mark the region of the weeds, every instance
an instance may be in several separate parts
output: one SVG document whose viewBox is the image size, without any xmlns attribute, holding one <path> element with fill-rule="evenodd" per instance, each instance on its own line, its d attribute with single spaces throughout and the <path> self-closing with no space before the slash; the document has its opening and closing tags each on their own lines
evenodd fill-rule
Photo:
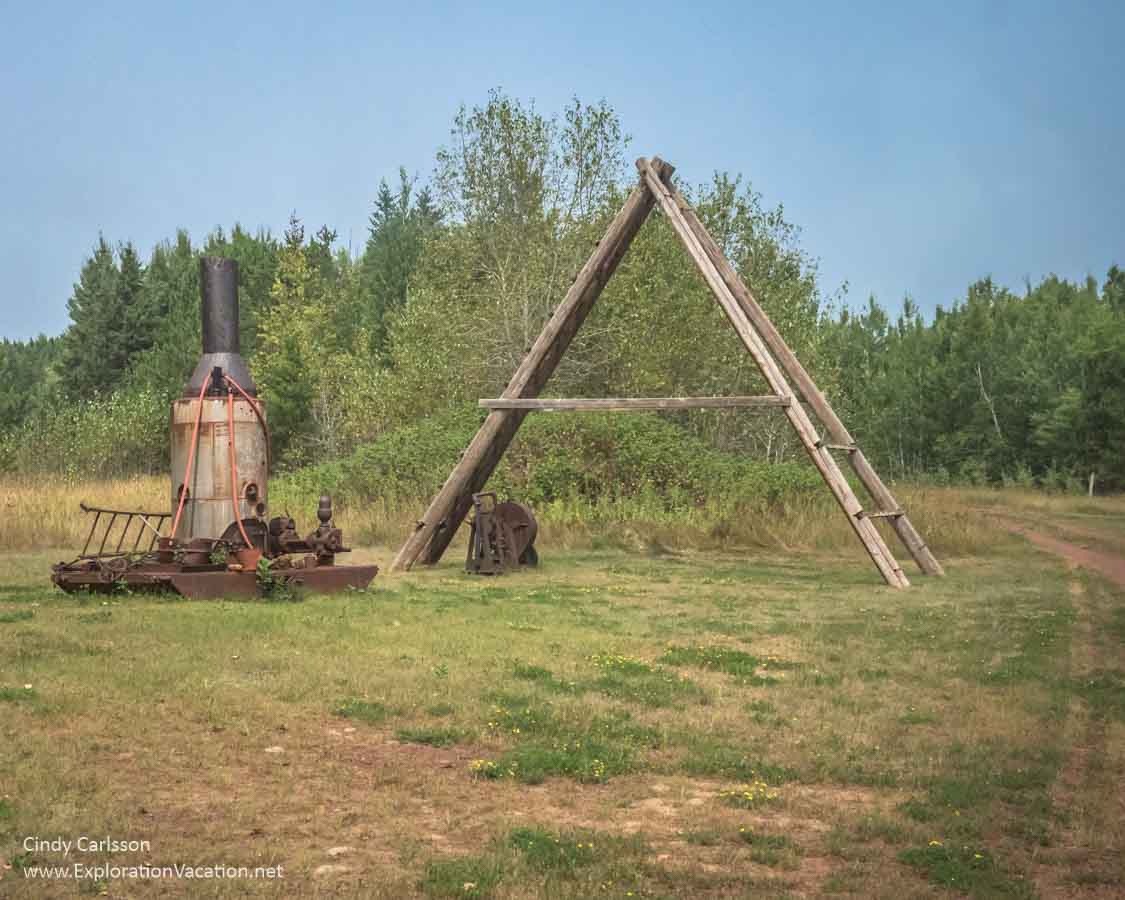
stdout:
<svg viewBox="0 0 1125 900">
<path fill-rule="evenodd" d="M 529 697 L 496 694 L 487 727 L 494 734 L 517 742 L 494 760 L 478 760 L 469 766 L 475 775 L 486 778 L 511 778 L 527 783 L 539 783 L 552 776 L 568 777 L 578 781 L 600 783 L 635 769 L 639 749 L 656 745 L 659 738 L 655 730 L 636 724 L 629 713 L 623 711 L 586 717 L 574 709 L 561 714 L 549 705 L 537 706 Z"/>
<path fill-rule="evenodd" d="M 1112 718 L 1125 722 L 1125 672 L 1105 670 L 1097 672 L 1071 683 L 1073 690 L 1088 702 L 1095 715 L 1101 718 Z"/>
<path fill-rule="evenodd" d="M 518 828 L 511 831 L 508 837 L 509 845 L 517 850 L 530 867 L 539 871 L 569 871 L 592 864 L 595 860 L 596 841 L 594 835 L 578 833 L 574 835 L 558 834 L 537 828 Z"/>
<path fill-rule="evenodd" d="M 750 857 L 753 862 L 769 866 L 783 866 L 794 869 L 797 865 L 795 857 L 800 855 L 800 849 L 792 840 L 783 835 L 756 832 L 751 828 L 744 826 L 739 828 L 739 840 L 751 848 Z"/>
<path fill-rule="evenodd" d="M 259 590 L 263 598 L 269 602 L 282 603 L 289 603 L 298 602 L 303 599 L 303 595 L 298 586 L 291 577 L 285 574 L 285 570 L 276 570 L 271 560 L 263 556 L 258 562 L 256 570 L 256 579 Z"/>
<path fill-rule="evenodd" d="M 36 702 L 39 697 L 31 685 L 27 685 L 23 687 L 0 687 L 0 702 L 16 703 L 19 704 Z"/>
<path fill-rule="evenodd" d="M 723 791 L 718 796 L 720 801 L 726 805 L 740 809 L 756 809 L 770 804 L 780 799 L 780 791 L 771 787 L 762 780 L 758 780 L 734 790 Z"/>
<path fill-rule="evenodd" d="M 723 672 L 731 675 L 754 676 L 762 662 L 758 658 L 740 650 L 719 646 L 699 646 L 690 647 L 669 647 L 660 659 L 663 663 L 676 666 L 691 666 Z"/>
<path fill-rule="evenodd" d="M 988 849 L 965 846 L 947 846 L 945 842 L 933 838 L 925 847 L 915 847 L 902 851 L 897 858 L 905 864 L 922 870 L 932 882 L 973 897 L 988 898 L 1030 898 L 1034 892 L 1025 881 L 1011 879 L 998 868 Z"/>
<path fill-rule="evenodd" d="M 334 714 L 341 717 L 353 719 L 370 724 L 379 724 L 392 714 L 384 704 L 377 702 L 371 702 L 356 698 L 348 698 L 340 703 L 335 709 Z"/>
<path fill-rule="evenodd" d="M 396 731 L 396 738 L 404 742 L 422 744 L 442 748 L 453 746 L 463 740 L 465 736 L 462 731 L 452 728 L 406 728 Z"/>
<path fill-rule="evenodd" d="M 739 677 L 740 683 L 746 686 L 766 686 L 779 683 L 785 676 L 785 671 L 796 669 L 800 665 L 771 656 L 760 658 L 740 650 L 722 646 L 707 646 L 700 645 L 692 647 L 670 646 L 661 658 L 662 662 L 676 666 L 693 666 Z"/>
<path fill-rule="evenodd" d="M 492 857 L 469 856 L 453 859 L 431 861 L 426 865 L 424 875 L 418 886 L 424 893 L 433 897 L 482 898 L 489 897 L 504 876 L 504 869 L 500 861 Z"/>
<path fill-rule="evenodd" d="M 741 748 L 707 739 L 694 739 L 686 756 L 679 766 L 686 774 L 704 777 L 718 777 L 753 782 L 761 782 L 777 786 L 796 779 L 797 773 L 791 768 L 770 763 L 751 757 Z"/>
<path fill-rule="evenodd" d="M 703 829 L 683 832 L 682 836 L 685 842 L 692 845 L 709 847 L 721 844 L 723 840 L 723 836 L 720 831 L 713 829 Z"/>
</svg>

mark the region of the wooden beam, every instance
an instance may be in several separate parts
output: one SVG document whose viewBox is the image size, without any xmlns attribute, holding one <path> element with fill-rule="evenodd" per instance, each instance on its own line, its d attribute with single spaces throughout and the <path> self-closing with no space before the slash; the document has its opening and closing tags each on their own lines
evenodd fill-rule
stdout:
<svg viewBox="0 0 1125 900">
<path fill-rule="evenodd" d="M 514 399 L 508 398 L 480 399 L 479 406 L 491 409 L 509 409 L 555 411 L 623 411 L 646 410 L 671 410 L 705 408 L 766 407 L 786 407 L 792 402 L 791 398 L 771 395 L 759 396 L 693 397 L 615 398 L 570 398 Z"/>
<path fill-rule="evenodd" d="M 692 208 L 674 186 L 669 184 L 668 189 L 677 207 L 745 314 L 798 390 L 830 433 L 835 443 L 842 445 L 855 445 L 854 439 L 791 349 L 726 258 L 717 244 L 700 221 Z M 908 518 L 904 515 L 892 520 L 893 528 L 924 573 L 943 576 L 944 570 Z M 900 505 L 859 448 L 849 453 L 848 459 L 856 474 L 880 507 L 895 510 Z"/>
<path fill-rule="evenodd" d="M 502 395 L 505 399 L 536 397 L 549 378 L 653 207 L 656 200 L 642 179 L 633 190 L 516 371 Z M 440 559 L 470 507 L 472 494 L 481 490 L 514 437 L 527 412 L 523 410 L 511 409 L 491 412 L 413 531 L 400 549 L 391 566 L 392 571 L 408 570 L 420 556 L 427 563 L 435 563 Z M 671 165 L 661 164 L 661 174 L 667 178 L 674 169 Z"/>
<path fill-rule="evenodd" d="M 905 511 L 902 509 L 895 509 L 897 510 L 881 511 L 865 512 L 864 515 L 869 518 L 893 518 L 905 515 Z"/>
<path fill-rule="evenodd" d="M 637 161 L 637 167 L 657 201 L 771 389 L 779 396 L 791 396 L 791 388 L 747 315 L 722 277 L 699 237 L 688 223 L 678 202 L 674 199 L 669 187 L 652 162 L 642 158 Z M 792 402 L 786 409 L 786 414 L 810 457 L 845 513 L 849 523 L 888 585 L 901 588 L 909 586 L 909 582 L 872 522 L 862 516 L 862 507 L 830 452 L 820 445 L 820 439 L 812 422 L 800 404 Z"/>
</svg>

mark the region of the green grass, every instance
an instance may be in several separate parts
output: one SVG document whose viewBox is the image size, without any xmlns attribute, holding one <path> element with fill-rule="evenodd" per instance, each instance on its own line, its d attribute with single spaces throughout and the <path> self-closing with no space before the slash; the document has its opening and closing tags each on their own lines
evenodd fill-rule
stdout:
<svg viewBox="0 0 1125 900">
<path fill-rule="evenodd" d="M 754 810 L 776 803 L 782 796 L 781 790 L 771 787 L 762 781 L 756 781 L 719 793 L 719 800 L 724 804 L 735 809 Z"/>
<path fill-rule="evenodd" d="M 514 678 L 524 681 L 532 682 L 542 689 L 563 694 L 575 694 L 582 693 L 586 688 L 575 681 L 565 681 L 556 677 L 550 670 L 541 666 L 531 665 L 517 661 L 512 665 L 512 674 Z"/>
<path fill-rule="evenodd" d="M 512 778 L 525 783 L 538 784 L 551 777 L 566 777 L 581 782 L 601 782 L 638 769 L 640 752 L 645 748 L 659 745 L 660 737 L 656 730 L 636 723 L 629 712 L 620 710 L 592 716 L 578 706 L 558 708 L 546 703 L 538 704 L 527 696 L 500 694 L 492 696 L 491 718 L 486 725 L 492 732 L 514 745 L 494 758 L 474 761 L 472 771 L 480 777 L 491 779 Z"/>
<path fill-rule="evenodd" d="M 0 687 L 0 702 L 18 704 L 29 704 L 34 703 L 39 699 L 37 694 L 33 688 L 29 687 Z"/>
<path fill-rule="evenodd" d="M 336 706 L 334 713 L 338 716 L 355 720 L 370 724 L 379 724 L 386 720 L 391 714 L 390 710 L 381 702 L 372 702 L 353 697 L 343 700 Z"/>
<path fill-rule="evenodd" d="M 925 725 L 937 723 L 940 718 L 934 713 L 910 707 L 899 717 L 898 721 L 904 725 Z"/>
<path fill-rule="evenodd" d="M 922 871 L 931 882 L 975 898 L 1030 898 L 1035 894 L 1025 879 L 1011 877 L 998 867 L 990 852 L 984 847 L 948 846 L 936 840 L 926 846 L 909 848 L 898 855 L 899 861 Z"/>
<path fill-rule="evenodd" d="M 680 764 L 681 770 L 689 775 L 751 782 L 759 780 L 773 787 L 797 779 L 798 773 L 793 769 L 749 755 L 744 749 L 712 738 L 693 738 L 690 743 L 688 752 Z"/>
<path fill-rule="evenodd" d="M 418 886 L 426 896 L 441 898 L 459 897 L 464 898 L 490 898 L 504 876 L 504 869 L 500 862 L 494 858 L 481 856 L 468 856 L 454 859 L 433 860 L 426 864 L 424 875 Z"/>
<path fill-rule="evenodd" d="M 1075 741 L 1120 733 L 1125 654 L 1115 636 L 1119 594 L 1086 581 L 1088 614 L 1073 603 L 1070 574 L 1048 557 L 1007 545 L 988 557 L 948 559 L 946 579 L 916 578 L 907 592 L 883 588 L 860 555 L 781 557 L 707 553 L 639 555 L 613 549 L 561 551 L 546 545 L 541 568 L 490 581 L 462 575 L 456 562 L 379 579 L 364 593 L 308 598 L 301 604 L 189 603 L 133 595 L 100 600 L 62 595 L 44 585 L 51 556 L 13 558 L 0 580 L 3 609 L 31 613 L 0 624 L 0 803 L 0 833 L 19 827 L 54 833 L 151 833 L 167 857 L 197 862 L 221 844 L 238 861 L 264 855 L 292 868 L 286 889 L 347 896 L 672 897 L 848 893 L 888 900 L 950 885 L 976 896 L 1014 896 L 1042 864 L 1087 835 L 1099 842 L 1090 860 L 1121 858 L 1111 811 L 1117 776 L 1114 746 L 1092 747 L 1082 800 L 1060 810 L 1053 792 Z M 356 846 L 350 875 L 314 884 L 311 874 L 328 846 Z M 1090 669 L 1071 669 L 1081 615 L 1092 615 L 1098 654 Z M 1107 878 L 1108 873 L 1078 862 L 1075 878 Z M 1089 716 L 1095 728 L 1071 727 L 1074 708 Z"/>
<path fill-rule="evenodd" d="M 396 733 L 396 738 L 402 742 L 421 744 L 442 748 L 449 747 L 461 742 L 466 736 L 460 729 L 429 727 L 423 727 L 399 729 Z"/>
<path fill-rule="evenodd" d="M 723 833 L 715 829 L 688 830 L 682 834 L 683 840 L 692 845 L 708 847 L 717 846 L 723 843 Z"/>
<path fill-rule="evenodd" d="M 753 676 L 761 663 L 758 658 L 744 651 L 728 647 L 714 646 L 694 646 L 692 647 L 671 647 L 661 656 L 661 661 L 669 665 L 678 666 L 691 666 L 718 671 L 732 675 Z"/>
<path fill-rule="evenodd" d="M 633 703 L 653 708 L 663 708 L 687 702 L 705 704 L 710 701 L 708 693 L 686 677 L 659 666 L 653 666 L 641 660 L 618 655 L 597 654 L 587 660 L 596 674 L 571 680 L 560 678 L 545 667 L 516 662 L 512 666 L 513 677 L 533 684 L 540 689 L 553 693 L 575 695 L 596 692 L 625 703 Z"/>
<path fill-rule="evenodd" d="M 739 840 L 751 848 L 750 858 L 753 862 L 768 866 L 784 866 L 788 868 L 796 868 L 795 857 L 801 855 L 801 849 L 786 835 L 764 833 L 745 826 L 739 828 Z"/>
<path fill-rule="evenodd" d="M 508 837 L 508 844 L 518 851 L 529 867 L 541 871 L 572 871 L 580 867 L 591 865 L 595 861 L 596 837 L 591 834 L 581 835 L 558 834 L 539 828 L 522 827 L 512 830 Z"/>
<path fill-rule="evenodd" d="M 651 890 L 665 873 L 647 861 L 649 849 L 641 838 L 623 837 L 592 829 L 555 829 L 541 825 L 532 824 L 512 828 L 494 838 L 483 853 L 449 859 L 432 859 L 427 863 L 419 886 L 423 893 L 432 897 L 464 897 L 525 896 L 528 885 L 541 884 L 539 895 L 579 899 L 593 896 L 628 897 L 661 895 Z"/>
<path fill-rule="evenodd" d="M 855 825 L 854 832 L 856 839 L 862 842 L 877 840 L 894 845 L 903 843 L 908 839 L 909 829 L 895 819 L 879 815 L 868 815 L 859 820 Z"/>
<path fill-rule="evenodd" d="M 1110 718 L 1125 722 L 1125 670 L 1103 670 L 1074 681 L 1071 688 L 1090 704 L 1094 714 L 1102 718 Z"/>
</svg>

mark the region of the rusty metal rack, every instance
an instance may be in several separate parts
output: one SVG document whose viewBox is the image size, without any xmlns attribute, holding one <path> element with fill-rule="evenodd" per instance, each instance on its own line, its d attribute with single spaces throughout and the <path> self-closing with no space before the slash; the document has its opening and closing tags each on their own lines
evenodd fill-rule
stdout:
<svg viewBox="0 0 1125 900">
<path fill-rule="evenodd" d="M 172 517 L 170 513 L 119 510 L 90 506 L 80 502 L 80 509 L 85 513 L 94 513 L 94 519 L 78 559 L 93 559 L 122 556 L 147 555 L 155 550 L 166 520 Z M 115 546 L 110 551 L 105 550 L 119 518 L 123 518 L 123 524 Z M 127 540 L 134 521 L 138 522 L 132 546 L 128 547 Z M 100 533 L 98 529 L 104 515 L 109 517 Z M 98 541 L 98 550 L 92 554 L 89 547 Z M 147 543 L 142 547 L 143 537 L 150 537 Z"/>
</svg>

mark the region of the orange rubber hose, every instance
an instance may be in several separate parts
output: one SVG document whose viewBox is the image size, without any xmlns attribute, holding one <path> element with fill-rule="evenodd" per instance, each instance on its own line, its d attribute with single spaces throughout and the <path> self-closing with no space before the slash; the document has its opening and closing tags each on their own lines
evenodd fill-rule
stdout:
<svg viewBox="0 0 1125 900">
<path fill-rule="evenodd" d="M 188 486 L 193 467 L 201 420 L 203 399 L 210 382 L 210 376 L 204 378 L 197 402 L 197 410 L 189 452 L 177 510 L 171 530 L 170 539 L 174 539 L 177 532 L 188 490 Z"/>
<path fill-rule="evenodd" d="M 228 444 L 231 474 L 232 504 L 237 524 L 242 537 L 248 549 L 254 548 L 245 530 L 239 506 L 240 502 L 237 489 L 237 471 L 234 438 L 234 421 L 233 417 L 234 401 L 234 393 L 228 389 L 228 402 L 227 406 L 228 420 Z"/>
<path fill-rule="evenodd" d="M 231 385 L 235 387 L 239 393 L 250 405 L 262 427 L 266 442 L 267 462 L 267 475 L 272 465 L 272 450 L 269 431 L 259 405 L 257 401 L 249 395 L 238 383 L 235 379 L 228 375 L 224 375 L 225 380 Z"/>
</svg>

